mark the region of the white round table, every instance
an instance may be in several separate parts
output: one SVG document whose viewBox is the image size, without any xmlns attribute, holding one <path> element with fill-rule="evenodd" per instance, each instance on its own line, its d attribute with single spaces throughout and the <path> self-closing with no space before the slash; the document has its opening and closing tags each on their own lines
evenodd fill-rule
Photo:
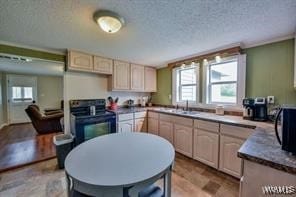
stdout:
<svg viewBox="0 0 296 197">
<path fill-rule="evenodd" d="M 160 178 L 164 178 L 164 196 L 171 196 L 171 174 L 172 166 L 174 161 L 175 153 L 173 146 L 165 139 L 155 135 L 144 133 L 132 133 L 118 133 L 106 135 L 94 138 L 81 144 L 72 150 L 68 155 L 65 161 L 65 168 L 69 191 L 77 191 L 81 193 L 93 196 L 110 196 L 114 197 L 119 196 L 137 196 L 139 191 L 152 184 Z"/>
</svg>

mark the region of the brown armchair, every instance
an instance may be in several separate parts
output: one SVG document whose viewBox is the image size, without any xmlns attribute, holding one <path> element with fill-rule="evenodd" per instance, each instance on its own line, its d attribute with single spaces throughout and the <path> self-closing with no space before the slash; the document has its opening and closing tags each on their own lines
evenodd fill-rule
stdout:
<svg viewBox="0 0 296 197">
<path fill-rule="evenodd" d="M 42 134 L 58 132 L 62 132 L 62 128 L 60 123 L 60 119 L 64 117 L 64 116 L 63 112 L 57 113 L 52 114 L 43 116 L 38 106 L 36 105 L 29 105 L 25 110 L 27 114 L 31 120 L 33 125 L 37 132 L 37 133 Z"/>
</svg>

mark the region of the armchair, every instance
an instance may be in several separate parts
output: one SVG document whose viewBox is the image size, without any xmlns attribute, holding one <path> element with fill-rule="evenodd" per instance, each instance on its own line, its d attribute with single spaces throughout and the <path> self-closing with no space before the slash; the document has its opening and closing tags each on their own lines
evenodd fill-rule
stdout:
<svg viewBox="0 0 296 197">
<path fill-rule="evenodd" d="M 43 116 L 38 106 L 36 105 L 29 105 L 25 110 L 32 122 L 32 124 L 38 134 L 44 134 L 58 132 L 62 132 L 62 128 L 60 123 L 60 119 L 64 117 L 64 116 L 63 112 L 56 113 Z"/>
</svg>

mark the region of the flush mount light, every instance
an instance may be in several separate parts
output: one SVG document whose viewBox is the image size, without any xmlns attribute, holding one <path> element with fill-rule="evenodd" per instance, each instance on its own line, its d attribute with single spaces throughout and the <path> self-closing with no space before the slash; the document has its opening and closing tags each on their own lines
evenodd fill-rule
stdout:
<svg viewBox="0 0 296 197">
<path fill-rule="evenodd" d="M 100 10 L 96 12 L 95 11 L 94 18 L 95 22 L 97 22 L 101 29 L 106 32 L 109 33 L 115 33 L 119 31 L 124 24 L 125 23 L 123 18 L 117 14 L 111 11 L 105 10 Z"/>
</svg>

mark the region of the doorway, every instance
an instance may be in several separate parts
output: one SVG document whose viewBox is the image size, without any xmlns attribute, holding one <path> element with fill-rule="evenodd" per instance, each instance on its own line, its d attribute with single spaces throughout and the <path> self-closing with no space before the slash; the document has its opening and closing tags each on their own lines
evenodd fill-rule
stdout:
<svg viewBox="0 0 296 197">
<path fill-rule="evenodd" d="M 8 117 L 8 124 L 26 123 L 30 122 L 30 120 L 25 112 L 25 108 L 26 109 L 28 105 L 32 104 L 33 100 L 35 103 L 37 100 L 37 77 L 32 76 L 20 75 L 11 74 L 7 75 L 7 93 L 8 97 L 7 102 L 8 109 L 7 113 Z"/>
</svg>

